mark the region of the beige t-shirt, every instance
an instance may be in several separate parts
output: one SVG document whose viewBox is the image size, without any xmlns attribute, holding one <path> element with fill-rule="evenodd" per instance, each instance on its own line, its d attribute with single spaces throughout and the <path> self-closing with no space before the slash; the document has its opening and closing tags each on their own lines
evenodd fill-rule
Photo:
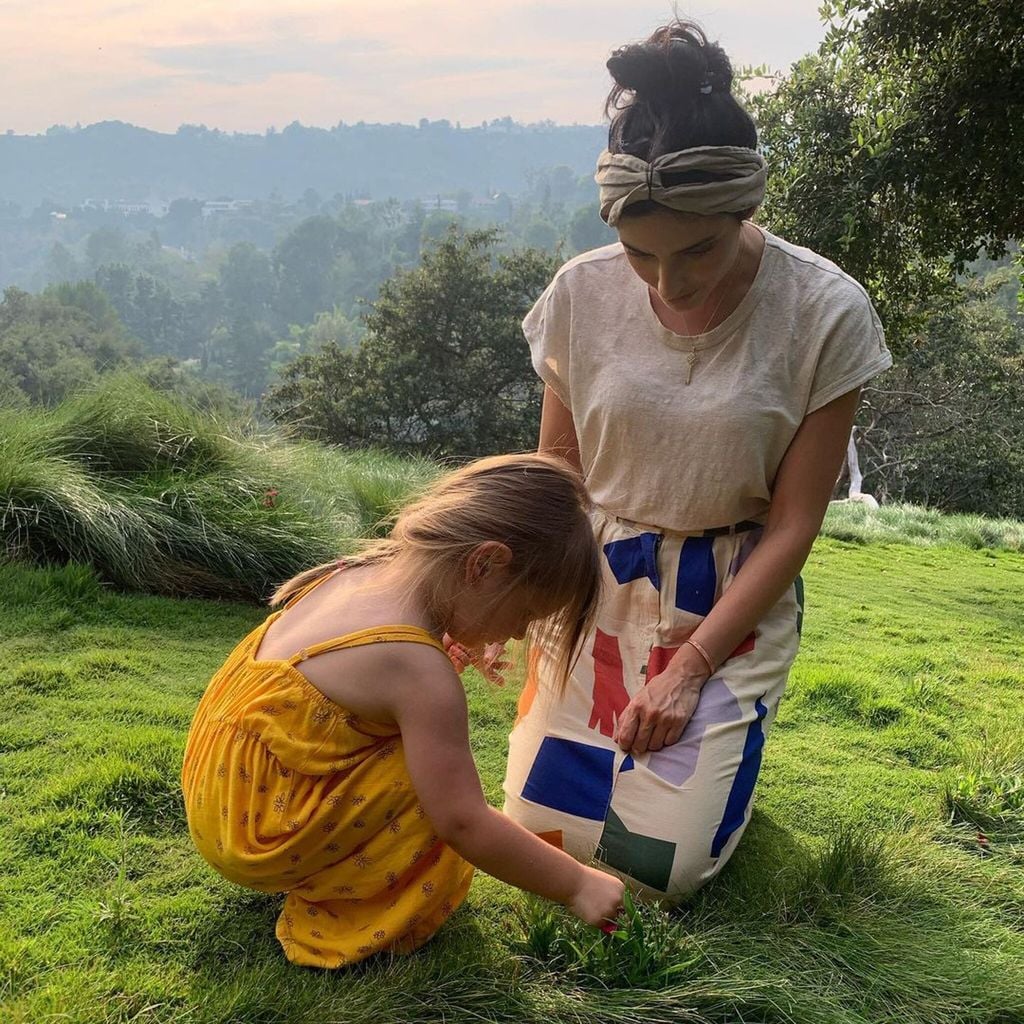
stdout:
<svg viewBox="0 0 1024 1024">
<path fill-rule="evenodd" d="M 594 501 L 619 517 L 681 531 L 694 531 L 765 518 L 777 469 L 803 417 L 887 369 L 892 363 L 879 320 L 863 287 L 827 259 L 767 233 L 761 263 L 751 287 L 732 314 L 716 328 L 693 339 L 676 335 L 661 324 L 651 305 L 647 285 L 634 273 L 619 243 L 579 255 L 562 267 L 523 322 L 536 372 L 572 412 L 588 487 Z M 690 384 L 686 384 L 689 354 L 696 349 Z"/>
</svg>

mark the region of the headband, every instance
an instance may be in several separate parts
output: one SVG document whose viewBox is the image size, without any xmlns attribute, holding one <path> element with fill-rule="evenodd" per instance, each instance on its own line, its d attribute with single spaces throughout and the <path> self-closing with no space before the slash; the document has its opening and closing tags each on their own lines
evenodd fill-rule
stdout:
<svg viewBox="0 0 1024 1024">
<path fill-rule="evenodd" d="M 599 186 L 601 216 L 612 228 L 617 224 L 625 208 L 637 202 L 652 200 L 674 210 L 707 215 L 744 212 L 758 206 L 764 198 L 767 173 L 764 158 L 754 150 L 742 147 L 720 146 L 704 146 L 661 155 L 651 163 L 627 154 L 613 154 L 606 150 L 599 156 L 595 180 Z M 723 180 L 665 185 L 661 176 L 695 171 L 721 175 Z"/>
</svg>

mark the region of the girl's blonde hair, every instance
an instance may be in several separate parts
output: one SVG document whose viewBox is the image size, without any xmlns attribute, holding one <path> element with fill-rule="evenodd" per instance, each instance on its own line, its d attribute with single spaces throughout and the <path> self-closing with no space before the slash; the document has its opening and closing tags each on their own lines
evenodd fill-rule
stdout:
<svg viewBox="0 0 1024 1024">
<path fill-rule="evenodd" d="M 424 594 L 430 616 L 441 619 L 444 596 L 461 583 L 468 555 L 482 543 L 500 541 L 511 550 L 509 590 L 528 584 L 560 609 L 550 618 L 529 628 L 530 642 L 552 660 L 559 685 L 563 687 L 594 618 L 600 589 L 599 554 L 589 518 L 590 502 L 580 475 L 561 458 L 543 454 L 517 454 L 480 459 L 439 478 L 423 494 L 402 510 L 387 538 L 363 542 L 357 554 L 344 560 L 349 565 L 388 564 L 403 555 L 403 582 Z M 310 584 L 337 570 L 338 562 L 329 562 L 301 573 L 279 587 L 270 600 L 272 605 L 281 604 Z"/>
</svg>

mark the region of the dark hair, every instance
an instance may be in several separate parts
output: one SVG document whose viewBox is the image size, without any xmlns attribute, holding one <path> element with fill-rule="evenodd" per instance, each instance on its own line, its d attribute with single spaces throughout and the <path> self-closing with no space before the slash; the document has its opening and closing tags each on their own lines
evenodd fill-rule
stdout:
<svg viewBox="0 0 1024 1024">
<path fill-rule="evenodd" d="M 623 46 L 613 53 L 606 65 L 615 82 L 607 98 L 605 112 L 611 118 L 607 146 L 611 153 L 625 153 L 649 162 L 666 153 L 702 146 L 732 146 L 757 149 L 757 129 L 751 117 L 732 93 L 733 70 L 728 57 L 718 44 L 709 42 L 703 31 L 694 23 L 677 20 L 656 30 L 645 42 Z M 665 183 L 670 184 L 716 180 L 716 175 L 689 171 Z M 648 201 L 633 204 L 624 211 L 627 215 L 641 214 L 660 207 Z"/>
</svg>

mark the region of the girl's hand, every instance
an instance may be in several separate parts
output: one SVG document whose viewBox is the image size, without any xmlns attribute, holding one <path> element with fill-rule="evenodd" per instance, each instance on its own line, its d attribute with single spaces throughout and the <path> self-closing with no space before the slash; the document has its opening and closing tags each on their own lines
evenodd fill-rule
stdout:
<svg viewBox="0 0 1024 1024">
<path fill-rule="evenodd" d="M 445 651 L 457 673 L 460 674 L 472 663 L 472 658 L 468 649 L 464 647 L 456 641 L 447 632 L 443 635 L 442 642 Z"/>
<path fill-rule="evenodd" d="M 481 653 L 473 659 L 472 663 L 489 683 L 499 686 L 505 686 L 505 671 L 510 667 L 511 663 L 505 656 L 505 643 L 492 643 L 486 645 Z"/>
<path fill-rule="evenodd" d="M 624 910 L 623 902 L 625 889 L 622 881 L 602 871 L 581 865 L 583 876 L 568 905 L 571 912 L 586 923 L 604 930 L 611 930 L 609 926 L 614 925 Z"/>
<path fill-rule="evenodd" d="M 474 666 L 488 682 L 498 686 L 503 686 L 505 682 L 504 674 L 511 664 L 505 657 L 505 647 L 503 643 L 494 643 L 486 645 L 483 650 L 469 649 L 460 644 L 446 633 L 443 638 L 444 649 L 459 675 L 470 665 Z"/>
</svg>

